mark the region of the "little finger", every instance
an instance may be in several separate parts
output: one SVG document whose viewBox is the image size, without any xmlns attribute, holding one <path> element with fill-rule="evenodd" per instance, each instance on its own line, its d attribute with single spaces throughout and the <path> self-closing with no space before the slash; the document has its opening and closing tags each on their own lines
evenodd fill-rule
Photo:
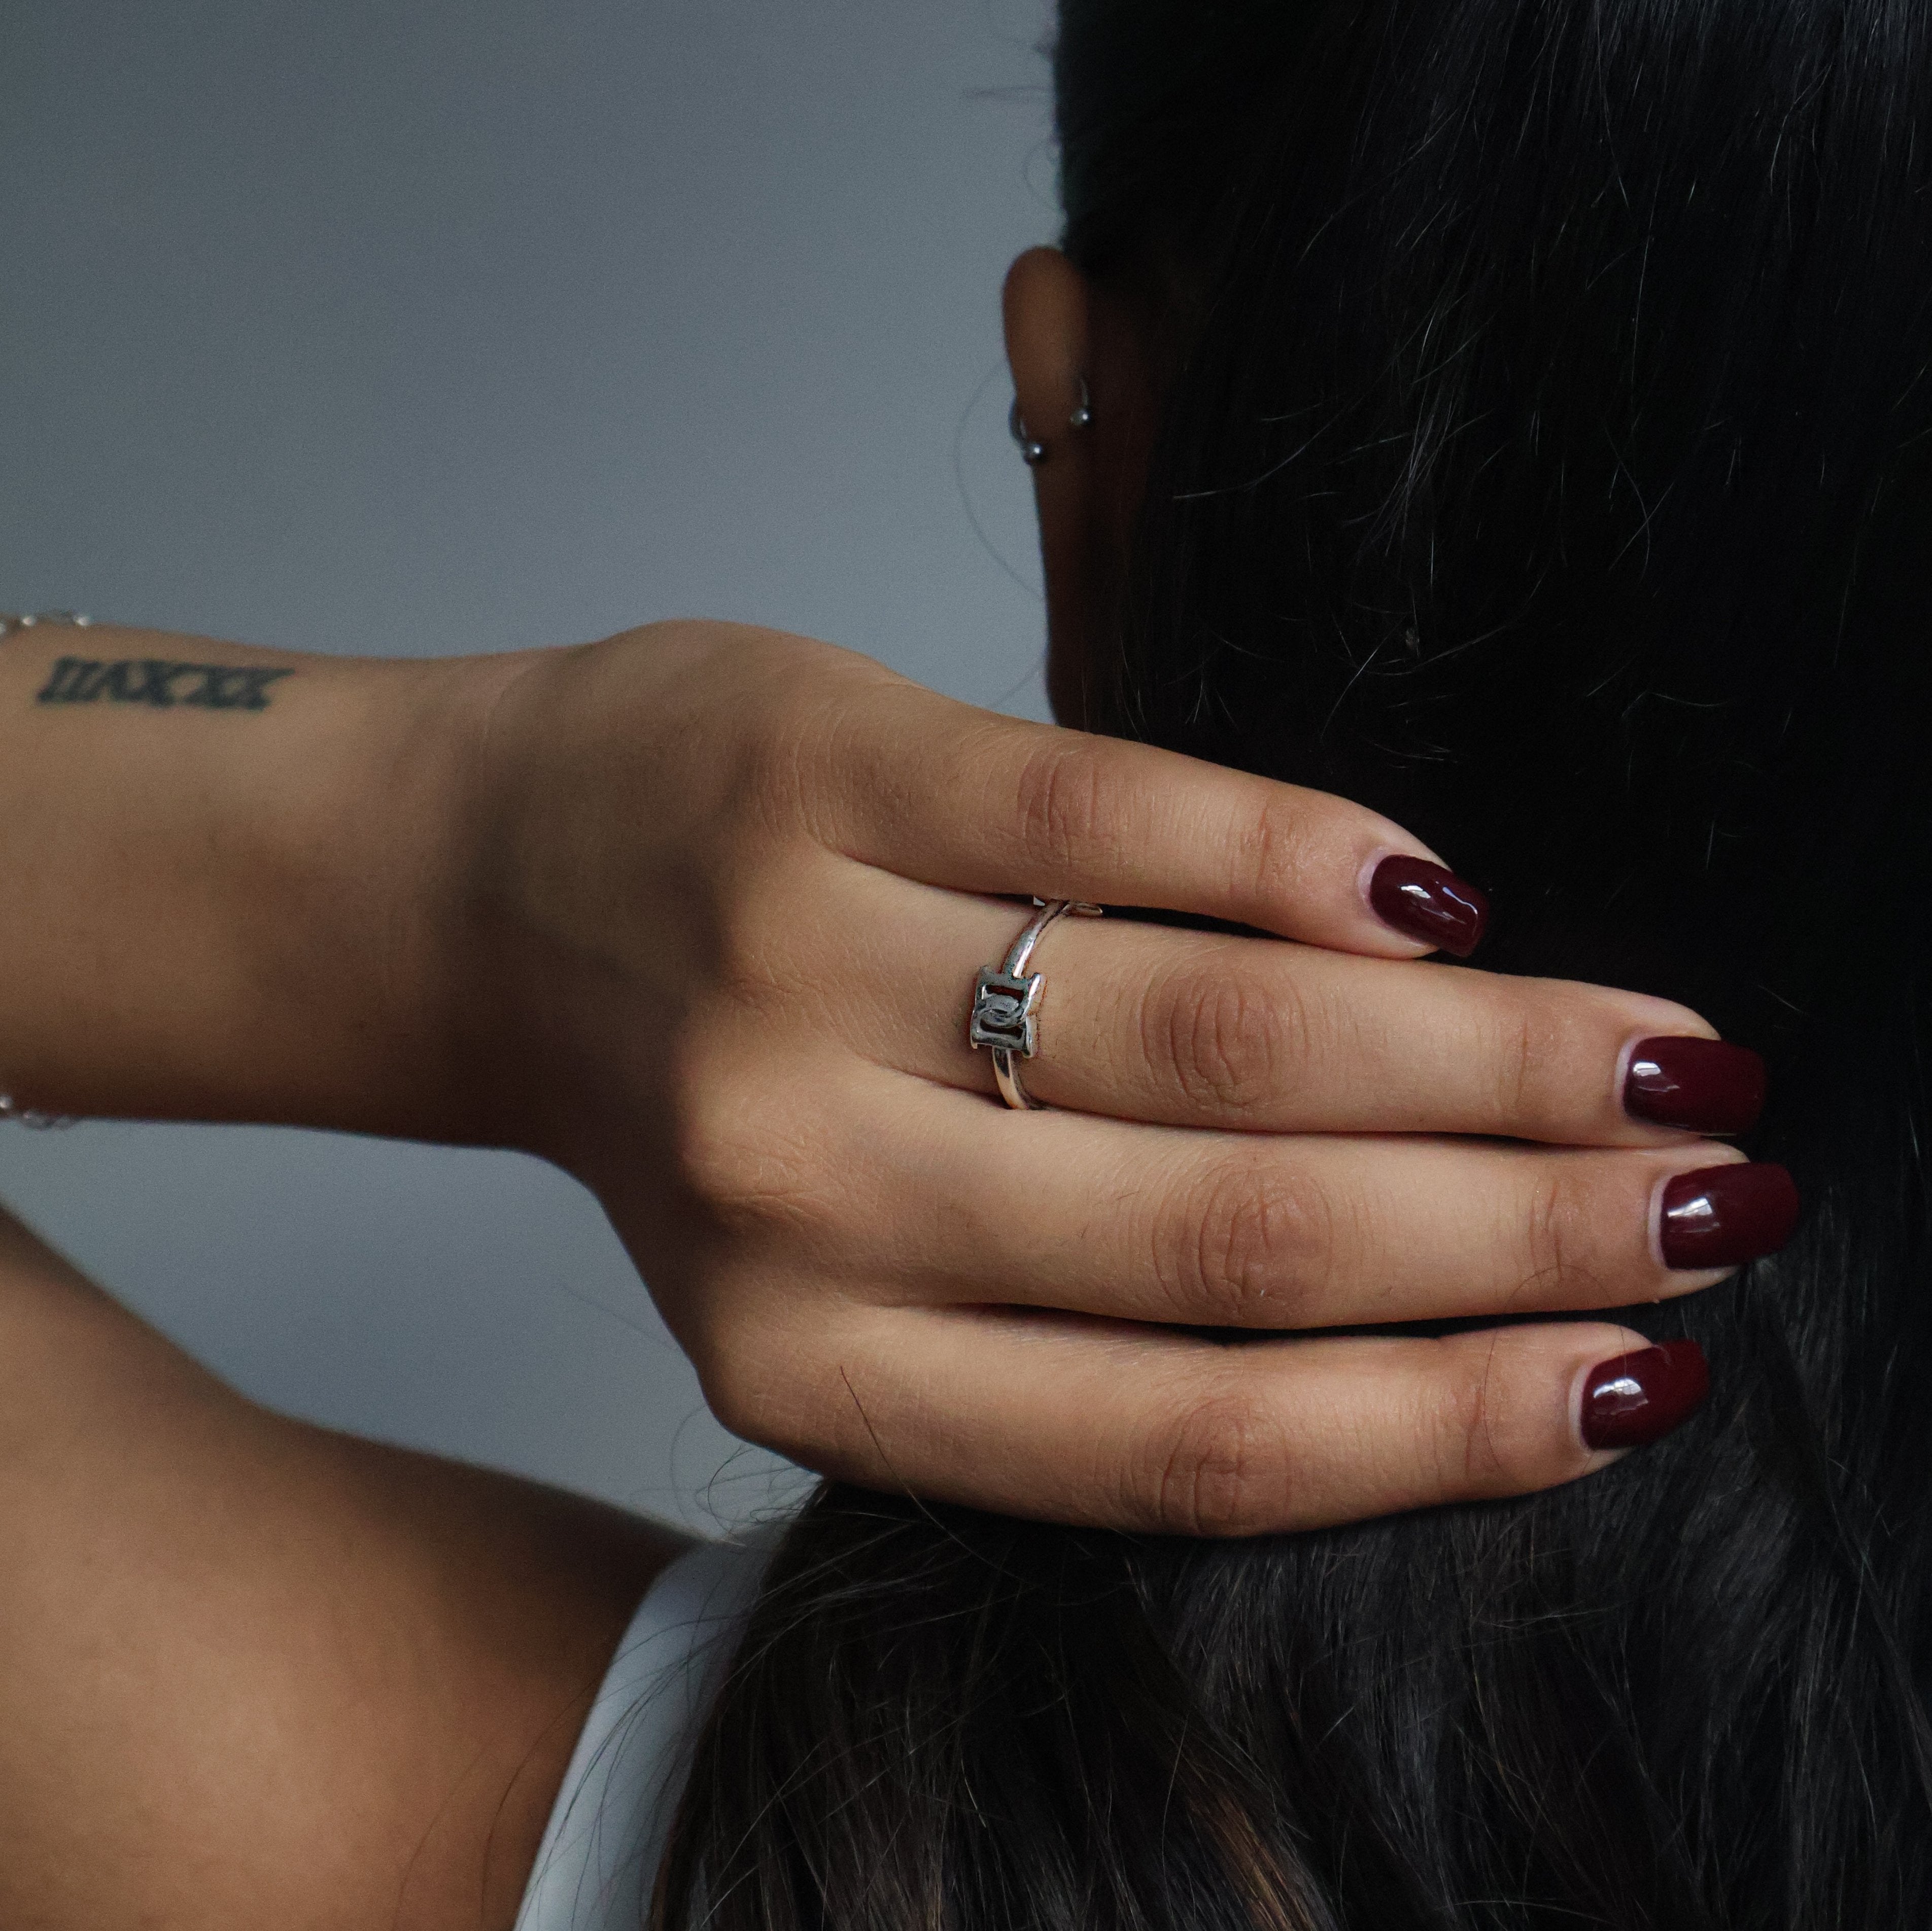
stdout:
<svg viewBox="0 0 1932 1931">
<path fill-rule="evenodd" d="M 1022 1516 L 1142 1531 L 1225 1537 L 1301 1531 L 1426 1506 L 1522 1494 L 1576 1480 L 1668 1431 L 1700 1404 L 1708 1383 L 1702 1352 L 1688 1342 L 1656 1348 L 1632 1330 L 1594 1321 L 1521 1325 L 1439 1339 L 1340 1337 L 1223 1345 L 1126 1325 L 964 1312 L 878 1320 L 844 1338 L 803 1436 L 773 1444 L 843 1479 Z"/>
</svg>

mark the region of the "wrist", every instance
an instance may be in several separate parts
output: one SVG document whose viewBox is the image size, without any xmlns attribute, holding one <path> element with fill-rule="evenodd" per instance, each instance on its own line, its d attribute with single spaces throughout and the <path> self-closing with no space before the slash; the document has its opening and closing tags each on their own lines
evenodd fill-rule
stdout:
<svg viewBox="0 0 1932 1931">
<path fill-rule="evenodd" d="M 593 644 L 528 652 L 469 663 L 458 703 L 457 803 L 448 837 L 450 1001 L 465 1136 L 539 1154 L 594 1184 L 594 1171 L 616 1144 L 631 1149 L 663 1122 L 638 1116 L 635 1093 L 662 1086 L 687 988 L 704 973 L 697 961 L 710 941 L 707 843 L 731 786 L 732 756 L 718 723 L 717 667 L 744 634 L 700 622 L 650 625 Z M 709 742 L 715 754 L 692 759 L 693 745 Z"/>
<path fill-rule="evenodd" d="M 548 667 L 571 652 L 545 648 L 453 661 L 420 723 L 417 759 L 424 773 L 422 835 L 413 864 L 419 883 L 402 895 L 414 904 L 419 922 L 410 997 L 425 1037 L 434 1042 L 437 1138 L 544 1152 L 535 1111 L 546 1084 L 532 1073 L 543 1053 L 530 1036 L 544 1004 L 534 984 L 540 963 L 528 909 L 533 814 L 540 811 L 542 727 L 532 724 Z"/>
<path fill-rule="evenodd" d="M 472 904 L 477 765 L 496 688 L 509 661 L 475 658 L 368 661 L 346 666 L 313 689 L 302 747 L 307 773 L 272 832 L 286 915 L 278 930 L 256 923 L 267 949 L 257 970 L 279 989 L 274 1005 L 289 1020 L 313 1012 L 314 1038 L 328 1043 L 326 1056 L 297 1047 L 304 1123 L 434 1142 L 490 1143 L 499 1138 L 490 1108 L 495 1030 L 476 1023 L 490 979 Z"/>
<path fill-rule="evenodd" d="M 448 1109 L 448 1056 L 442 1030 L 443 817 L 453 735 L 442 722 L 459 667 L 293 655 L 98 625 L 85 632 L 87 659 L 125 674 L 55 702 L 63 640 L 29 632 L 0 652 L 0 803 L 10 861 L 0 871 L 0 940 L 9 961 L 10 997 L 0 1015 L 0 1074 L 27 1105 L 92 1115 L 276 1122 L 389 1132 L 436 1132 Z"/>
<path fill-rule="evenodd" d="M 599 1069 L 595 1054 L 579 1051 L 585 1007 L 597 1006 L 610 961 L 602 954 L 599 911 L 624 889 L 608 869 L 614 858 L 605 812 L 613 793 L 629 791 L 584 744 L 578 686 L 590 647 L 527 650 L 463 661 L 440 708 L 436 760 L 446 774 L 435 859 L 436 1006 L 451 1071 L 444 1084 L 454 1139 L 518 1148 L 572 1167 L 572 1138 L 591 1105 Z"/>
</svg>

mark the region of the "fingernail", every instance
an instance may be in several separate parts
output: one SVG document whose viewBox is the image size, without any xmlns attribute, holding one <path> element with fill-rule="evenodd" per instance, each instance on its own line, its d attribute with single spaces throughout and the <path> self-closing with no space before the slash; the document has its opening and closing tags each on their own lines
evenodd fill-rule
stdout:
<svg viewBox="0 0 1932 1931">
<path fill-rule="evenodd" d="M 1410 938 L 1462 958 L 1472 952 L 1481 937 L 1489 913 L 1486 895 L 1438 865 L 1412 856 L 1397 855 L 1385 858 L 1377 865 L 1371 878 L 1368 895 L 1373 909 L 1388 924 Z"/>
<path fill-rule="evenodd" d="M 1768 1087 L 1765 1063 L 1757 1052 L 1720 1040 L 1691 1037 L 1660 1037 L 1642 1040 L 1632 1051 L 1622 1099 L 1626 1111 L 1638 1120 L 1705 1134 L 1730 1135 L 1744 1132 L 1755 1124 L 1762 1111 Z"/>
<path fill-rule="evenodd" d="M 1674 1270 L 1726 1269 L 1776 1252 L 1785 1244 L 1793 1231 L 1799 1211 L 1798 1193 L 1786 1168 L 1773 1162 L 1715 1166 L 1675 1176 L 1663 1189 L 1660 1245 L 1665 1266 Z"/>
<path fill-rule="evenodd" d="M 1704 1403 L 1709 1390 L 1708 1363 L 1696 1342 L 1681 1339 L 1606 1360 L 1592 1371 L 1584 1386 L 1580 1429 L 1584 1444 L 1591 1450 L 1635 1448 L 1650 1444 L 1673 1430 Z"/>
</svg>

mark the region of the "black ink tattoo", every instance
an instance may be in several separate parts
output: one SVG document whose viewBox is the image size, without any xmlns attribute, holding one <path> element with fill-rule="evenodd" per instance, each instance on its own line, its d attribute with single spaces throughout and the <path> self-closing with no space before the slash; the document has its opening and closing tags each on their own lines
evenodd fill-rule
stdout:
<svg viewBox="0 0 1932 1931">
<path fill-rule="evenodd" d="M 292 673 L 287 668 L 223 666 L 152 659 L 125 659 L 108 663 L 64 655 L 58 660 L 35 700 L 40 704 L 90 703 L 100 700 L 165 709 L 178 704 L 215 709 L 263 710 L 269 706 L 268 687 Z"/>
</svg>

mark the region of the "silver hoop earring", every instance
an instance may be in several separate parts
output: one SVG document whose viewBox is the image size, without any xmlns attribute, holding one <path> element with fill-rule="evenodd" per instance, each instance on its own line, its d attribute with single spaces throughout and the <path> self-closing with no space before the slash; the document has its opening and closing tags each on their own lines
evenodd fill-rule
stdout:
<svg viewBox="0 0 1932 1931">
<path fill-rule="evenodd" d="M 1032 436 L 1021 415 L 1018 398 L 1016 396 L 1009 412 L 1009 430 L 1022 455 L 1022 460 L 1030 468 L 1038 467 L 1048 459 L 1048 445 Z M 1078 377 L 1078 400 L 1067 421 L 1070 430 L 1077 433 L 1090 427 L 1095 418 L 1087 380 L 1084 376 Z"/>
<path fill-rule="evenodd" d="M 1023 460 L 1029 468 L 1038 466 L 1047 460 L 1048 451 L 1046 444 L 1031 437 L 1021 415 L 1018 399 L 1016 396 L 1009 412 L 1009 432 L 1020 451 Z"/>
</svg>

